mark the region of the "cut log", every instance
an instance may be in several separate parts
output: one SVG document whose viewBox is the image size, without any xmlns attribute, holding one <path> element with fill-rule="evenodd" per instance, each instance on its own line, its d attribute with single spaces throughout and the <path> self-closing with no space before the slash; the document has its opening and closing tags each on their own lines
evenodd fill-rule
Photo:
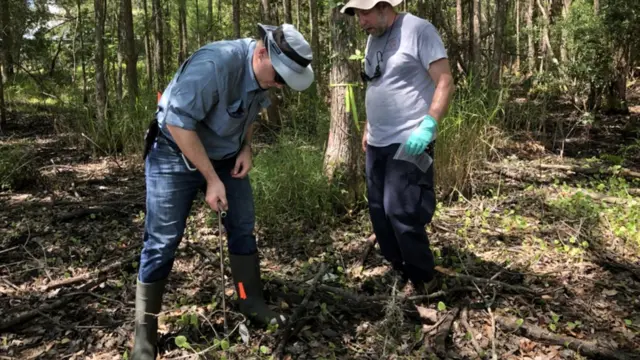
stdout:
<svg viewBox="0 0 640 360">
<path fill-rule="evenodd" d="M 497 316 L 496 321 L 501 328 L 505 331 L 514 332 L 529 339 L 550 344 L 564 346 L 581 354 L 595 359 L 630 360 L 636 360 L 640 359 L 640 355 L 626 352 L 616 349 L 609 349 L 602 346 L 596 342 L 590 342 L 567 336 L 558 335 L 534 325 L 524 323 L 519 326 L 516 322 L 515 318 L 504 316 Z"/>
</svg>

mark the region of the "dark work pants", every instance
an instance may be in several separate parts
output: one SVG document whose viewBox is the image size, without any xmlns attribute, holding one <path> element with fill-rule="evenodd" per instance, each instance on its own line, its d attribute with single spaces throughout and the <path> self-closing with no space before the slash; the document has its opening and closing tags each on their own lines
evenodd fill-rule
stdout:
<svg viewBox="0 0 640 360">
<path fill-rule="evenodd" d="M 428 282 L 433 278 L 434 268 L 434 258 L 430 249 L 425 227 L 431 220 L 435 209 L 434 174 L 433 163 L 425 173 L 411 162 L 392 159 L 400 144 L 393 144 L 385 147 L 368 146 L 366 153 L 366 172 L 369 208 L 373 229 L 383 256 L 392 264 L 394 268 L 401 271 L 414 283 Z M 433 158 L 432 145 L 427 150 Z"/>
</svg>

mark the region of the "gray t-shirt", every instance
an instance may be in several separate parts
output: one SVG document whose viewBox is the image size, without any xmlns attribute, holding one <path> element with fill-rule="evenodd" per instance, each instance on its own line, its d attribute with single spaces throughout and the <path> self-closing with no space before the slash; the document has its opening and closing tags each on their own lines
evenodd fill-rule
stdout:
<svg viewBox="0 0 640 360">
<path fill-rule="evenodd" d="M 379 60 L 381 76 L 367 83 L 366 98 L 366 110 L 368 125 L 368 143 L 373 146 L 385 146 L 395 143 L 404 143 L 412 132 L 421 122 L 428 112 L 435 90 L 435 85 L 428 72 L 430 63 L 447 56 L 444 45 L 436 28 L 428 21 L 407 13 L 399 13 L 392 27 L 379 37 L 369 36 L 365 54 L 364 69 L 369 77 L 373 77 Z"/>
</svg>

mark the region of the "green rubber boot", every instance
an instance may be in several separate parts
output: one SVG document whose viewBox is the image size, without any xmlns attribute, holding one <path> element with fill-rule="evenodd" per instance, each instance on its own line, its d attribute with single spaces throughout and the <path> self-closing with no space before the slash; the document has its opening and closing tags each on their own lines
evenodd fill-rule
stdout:
<svg viewBox="0 0 640 360">
<path fill-rule="evenodd" d="M 157 344 L 158 318 L 158 314 L 161 309 L 162 301 L 166 280 L 162 280 L 154 283 L 147 283 L 137 282 L 135 308 L 135 332 L 134 345 L 130 359 L 135 360 L 152 360 L 156 359 L 157 353 L 156 342 Z"/>
<path fill-rule="evenodd" d="M 261 283 L 258 253 L 248 255 L 236 255 L 230 254 L 230 263 L 235 287 L 238 298 L 238 302 L 240 310 L 244 315 L 258 322 L 263 325 L 272 324 L 278 324 L 283 325 L 287 319 L 283 315 L 279 315 L 268 307 L 265 302 Z"/>
</svg>

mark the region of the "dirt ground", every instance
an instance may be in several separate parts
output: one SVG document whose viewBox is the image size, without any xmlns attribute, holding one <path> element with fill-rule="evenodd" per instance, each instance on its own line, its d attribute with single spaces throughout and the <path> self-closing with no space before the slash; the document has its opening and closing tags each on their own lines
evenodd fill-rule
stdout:
<svg viewBox="0 0 640 360">
<path fill-rule="evenodd" d="M 640 181 L 640 107 L 632 106 L 630 116 L 610 116 L 598 126 L 576 125 L 568 136 L 541 136 L 531 132 L 512 135 L 492 151 L 492 159 L 474 172 L 474 198 L 441 201 L 428 231 L 445 286 L 441 291 L 419 299 L 405 297 L 398 281 L 369 239 L 370 227 L 366 213 L 357 214 L 337 227 L 297 233 L 258 232 L 266 294 L 271 304 L 296 319 L 291 328 L 259 328 L 243 320 L 233 303 L 234 295 L 228 265 L 225 269 L 226 316 L 229 332 L 224 338 L 221 279 L 218 254 L 219 228 L 201 201 L 193 208 L 185 237 L 179 248 L 163 304 L 160 345 L 162 359 L 198 358 L 379 359 L 640 359 L 640 240 L 638 233 Z M 71 146 L 51 128 L 54 116 L 44 107 L 29 112 L 12 112 L 10 122 L 15 124 L 0 141 L 0 145 L 27 144 L 33 153 L 16 165 L 16 171 L 37 171 L 37 179 L 18 190 L 0 192 L 0 359 L 126 359 L 131 348 L 137 263 L 142 240 L 145 206 L 144 168 L 138 158 L 93 157 Z M 250 333 L 246 343 L 238 332 L 242 323 Z M 557 113 L 556 119 L 571 117 L 566 113 Z"/>
</svg>

